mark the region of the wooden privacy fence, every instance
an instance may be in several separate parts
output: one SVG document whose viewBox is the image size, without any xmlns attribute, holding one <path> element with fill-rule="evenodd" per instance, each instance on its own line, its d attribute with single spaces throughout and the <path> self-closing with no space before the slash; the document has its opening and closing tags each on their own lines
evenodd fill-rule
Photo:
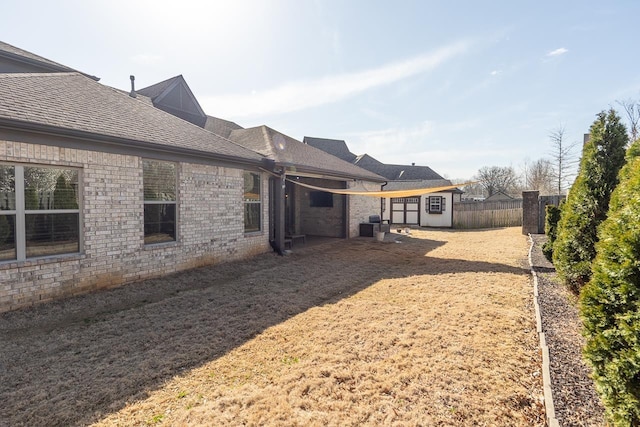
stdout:
<svg viewBox="0 0 640 427">
<path fill-rule="evenodd" d="M 479 201 L 459 202 L 453 203 L 453 228 L 462 229 L 493 228 L 500 227 L 522 226 L 523 220 L 522 198 L 514 200 L 494 201 Z"/>
</svg>

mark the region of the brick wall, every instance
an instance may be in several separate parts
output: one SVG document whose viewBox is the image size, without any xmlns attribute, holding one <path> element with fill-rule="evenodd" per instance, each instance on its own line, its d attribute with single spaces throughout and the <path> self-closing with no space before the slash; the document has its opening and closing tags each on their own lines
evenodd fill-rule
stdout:
<svg viewBox="0 0 640 427">
<path fill-rule="evenodd" d="M 98 289 L 112 287 L 185 269 L 245 258 L 269 250 L 266 231 L 244 235 L 243 173 L 240 169 L 181 163 L 178 168 L 178 242 L 144 246 L 142 161 L 140 157 L 4 141 L 0 141 L 0 161 L 72 167 L 81 169 L 81 237 L 83 249 L 80 254 L 50 257 L 19 262 L 0 262 L 0 312 L 58 298 L 65 297 Z M 267 176 L 263 176 L 262 183 L 263 230 L 266 226 L 268 205 Z"/>
<path fill-rule="evenodd" d="M 378 197 L 360 196 L 349 196 L 349 238 L 359 236 L 359 224 L 363 222 L 369 222 L 369 215 L 379 215 L 381 207 L 381 199 Z M 348 186 L 351 188 L 357 184 L 359 189 L 363 184 L 367 191 L 380 191 L 380 183 L 375 183 L 363 181 L 358 182 L 350 182 Z"/>
</svg>

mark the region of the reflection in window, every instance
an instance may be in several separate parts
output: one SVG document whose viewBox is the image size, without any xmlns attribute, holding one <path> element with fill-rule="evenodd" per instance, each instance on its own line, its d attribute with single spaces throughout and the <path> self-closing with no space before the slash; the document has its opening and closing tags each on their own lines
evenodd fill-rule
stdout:
<svg viewBox="0 0 640 427">
<path fill-rule="evenodd" d="M 244 172 L 244 232 L 256 232 L 261 230 L 261 198 L 260 175 L 256 173 L 248 172 Z"/>
<path fill-rule="evenodd" d="M 0 260 L 10 260 L 80 252 L 79 226 L 80 222 L 78 190 L 79 172 L 74 169 L 54 167 L 11 165 L 0 165 Z"/>
<path fill-rule="evenodd" d="M 79 218 L 79 213 L 61 213 L 57 214 L 26 214 L 26 256 L 29 258 L 43 256 L 79 252 L 79 230 L 78 228 Z"/>
<path fill-rule="evenodd" d="M 143 160 L 144 211 L 144 238 L 145 244 L 168 242 L 176 240 L 176 194 L 177 172 L 175 163 L 151 160 Z"/>
<path fill-rule="evenodd" d="M 16 259 L 15 226 L 15 167 L 7 165 L 0 165 L 0 261 Z"/>
</svg>

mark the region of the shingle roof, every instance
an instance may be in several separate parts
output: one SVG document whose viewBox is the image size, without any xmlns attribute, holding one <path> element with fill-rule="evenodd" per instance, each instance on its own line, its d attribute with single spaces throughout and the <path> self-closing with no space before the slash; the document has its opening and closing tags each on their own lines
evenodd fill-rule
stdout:
<svg viewBox="0 0 640 427">
<path fill-rule="evenodd" d="M 260 161 L 261 156 L 239 145 L 162 111 L 141 100 L 128 96 L 120 91 L 96 82 L 78 73 L 35 73 L 17 74 L 0 74 L 0 119 L 25 122 L 27 128 L 29 123 L 44 126 L 50 131 L 64 134 L 66 130 L 75 131 L 157 145 L 192 150 L 214 157 L 256 163 Z"/>
<path fill-rule="evenodd" d="M 382 176 L 389 180 L 440 180 L 444 178 L 430 168 L 426 166 L 404 165 L 385 164 L 366 154 L 357 156 L 350 151 L 345 141 L 340 140 L 310 137 L 305 136 L 303 141 L 307 144 L 313 146 L 341 159 L 352 163 L 371 172 Z"/>
<path fill-rule="evenodd" d="M 207 116 L 206 121 L 204 127 L 207 130 L 223 137 L 228 138 L 233 130 L 243 129 L 243 127 L 239 125 L 234 122 L 210 116 Z"/>
<path fill-rule="evenodd" d="M 278 164 L 295 167 L 300 172 L 324 173 L 328 176 L 362 179 L 378 182 L 383 182 L 385 178 L 338 158 L 312 146 L 303 143 L 266 126 L 253 127 L 255 128 L 233 130 L 230 135 L 230 139 L 273 160 Z"/>
<path fill-rule="evenodd" d="M 79 72 L 71 68 L 48 59 L 11 45 L 5 42 L 0 41 L 0 55 L 17 61 L 26 63 L 30 65 L 40 67 L 50 72 Z M 80 73 L 85 75 L 97 81 L 99 78 L 81 72 Z"/>
<path fill-rule="evenodd" d="M 305 136 L 302 142 L 322 150 L 343 160 L 353 163 L 357 157 L 354 153 L 350 152 L 345 141 L 343 140 L 327 139 L 323 138 L 309 137 Z"/>
<path fill-rule="evenodd" d="M 441 187 L 453 185 L 450 180 L 444 179 L 429 179 L 427 180 L 398 181 L 389 181 L 387 185 L 384 188 L 384 190 L 403 190 L 423 188 L 428 188 Z"/>
<path fill-rule="evenodd" d="M 383 176 L 389 180 L 440 180 L 444 178 L 427 166 L 405 165 L 384 164 L 370 156 L 365 154 L 366 155 L 359 156 L 354 163 L 359 166 L 373 172 Z"/>
</svg>

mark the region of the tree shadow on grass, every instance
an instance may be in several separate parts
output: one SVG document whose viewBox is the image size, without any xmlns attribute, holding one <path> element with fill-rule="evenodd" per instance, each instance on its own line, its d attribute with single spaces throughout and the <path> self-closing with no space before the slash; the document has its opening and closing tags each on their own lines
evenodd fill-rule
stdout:
<svg viewBox="0 0 640 427">
<path fill-rule="evenodd" d="M 358 239 L 305 248 L 283 258 L 267 254 L 248 260 L 197 269 L 122 287 L 0 315 L 0 371 L 4 374 L 0 386 L 0 425 L 56 426 L 82 425 L 97 421 L 123 408 L 127 402 L 143 399 L 170 379 L 218 358 L 251 339 L 265 330 L 315 306 L 333 303 L 361 291 L 381 279 L 466 272 L 527 274 L 528 270 L 495 263 L 428 257 L 427 253 L 447 242 L 403 237 L 401 244 L 376 242 L 371 239 Z"/>
</svg>

